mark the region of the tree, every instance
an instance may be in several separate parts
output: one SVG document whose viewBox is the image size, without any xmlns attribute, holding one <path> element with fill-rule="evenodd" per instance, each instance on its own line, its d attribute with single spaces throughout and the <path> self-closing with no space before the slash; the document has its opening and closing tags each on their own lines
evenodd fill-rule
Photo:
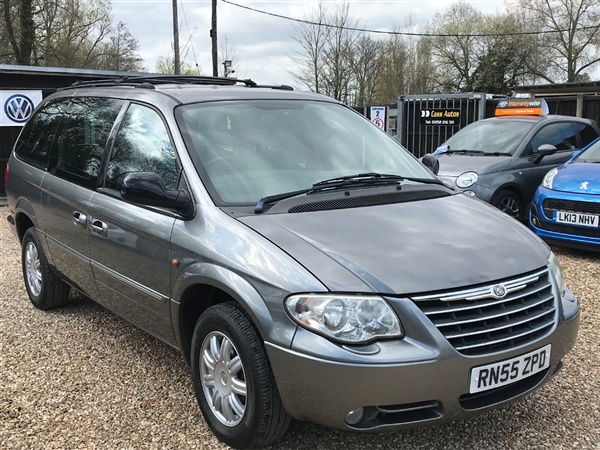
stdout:
<svg viewBox="0 0 600 450">
<path fill-rule="evenodd" d="M 110 12 L 111 8 L 110 0 L 2 0 L 3 11 L 0 29 L 0 61 L 7 63 L 117 70 L 139 70 L 141 66 L 141 59 L 138 53 L 139 45 L 122 22 L 113 28 Z"/>
<path fill-rule="evenodd" d="M 435 13 L 429 33 L 437 35 L 431 39 L 431 52 L 438 68 L 438 81 L 440 90 L 451 92 L 473 90 L 474 74 L 477 60 L 481 57 L 481 44 L 475 35 L 480 33 L 484 25 L 484 16 L 469 3 L 453 3 L 444 13 Z"/>
<path fill-rule="evenodd" d="M 319 25 L 313 25 L 306 23 L 292 23 L 292 31 L 289 36 L 299 44 L 300 49 L 295 52 L 297 56 L 293 58 L 300 67 L 297 72 L 291 72 L 292 76 L 307 87 L 308 89 L 318 93 L 321 92 L 321 63 L 324 57 L 324 46 L 329 31 L 325 25 L 328 18 L 327 5 L 320 0 L 316 10 L 308 13 L 303 13 L 303 19 L 307 22 L 312 22 Z"/>
<path fill-rule="evenodd" d="M 123 22 L 119 22 L 117 26 L 111 30 L 109 35 L 110 41 L 104 44 L 101 68 L 107 70 L 139 72 L 144 70 L 142 63 L 142 58 L 138 55 L 139 43 L 131 34 Z"/>
<path fill-rule="evenodd" d="M 30 65 L 34 45 L 35 35 L 35 26 L 33 18 L 33 0 L 3 0 L 3 24 L 6 31 L 6 38 L 10 44 L 14 58 L 16 63 L 22 65 Z M 17 30 L 13 25 L 13 21 L 18 23 Z M 14 19 L 18 16 L 18 22 Z"/>
<path fill-rule="evenodd" d="M 531 35 L 521 33 L 527 30 L 518 15 L 508 14 L 492 15 L 485 18 L 485 26 L 481 33 L 490 35 L 481 37 L 482 48 L 472 77 L 473 81 L 472 87 L 474 91 L 503 94 L 508 92 L 517 85 L 524 84 L 532 75 L 529 69 L 529 65 L 536 52 L 535 38 Z M 543 55 L 537 55 L 537 65 L 543 65 Z"/>
<path fill-rule="evenodd" d="M 393 35 L 382 45 L 381 64 L 381 69 L 376 83 L 377 91 L 375 96 L 377 103 L 386 104 L 395 103 L 399 95 L 407 93 L 406 84 L 406 74 L 405 70 L 408 66 L 409 56 L 408 57 L 409 50 L 404 39 L 398 35 Z"/>
<path fill-rule="evenodd" d="M 520 0 L 520 6 L 524 16 L 527 20 L 529 29 L 546 33 L 538 36 L 537 43 L 540 54 L 548 56 L 548 67 L 530 65 L 530 70 L 537 76 L 548 82 L 557 82 L 562 81 L 573 82 L 582 80 L 600 61 L 600 3 L 596 0 Z"/>
<path fill-rule="evenodd" d="M 305 19 L 314 23 L 298 23 L 293 25 L 291 36 L 300 46 L 300 50 L 296 51 L 297 57 L 293 58 L 300 64 L 300 70 L 291 74 L 310 89 L 330 96 L 341 101 L 347 102 L 351 93 L 353 77 L 352 68 L 352 51 L 354 44 L 358 37 L 358 33 L 349 29 L 358 25 L 358 21 L 350 19 L 350 2 L 346 0 L 330 8 L 323 0 L 319 0 L 316 11 L 305 15 Z"/>
<path fill-rule="evenodd" d="M 158 56 L 156 63 L 155 70 L 157 73 L 168 74 L 175 74 L 175 70 L 174 55 L 173 54 L 169 55 L 162 55 Z M 201 75 L 202 71 L 200 67 L 192 67 L 186 62 L 184 57 L 180 64 L 180 75 Z"/>
<path fill-rule="evenodd" d="M 244 78 L 244 74 L 241 73 L 240 62 L 240 58 L 238 50 L 236 45 L 231 42 L 226 35 L 220 40 L 219 49 L 219 64 L 223 69 L 223 74 L 225 77 L 224 62 L 227 61 L 231 62 L 230 72 L 232 75 L 235 71 L 235 77 L 240 78 Z"/>
<path fill-rule="evenodd" d="M 382 62 L 382 43 L 367 36 L 362 36 L 357 40 L 355 45 L 350 54 L 350 62 L 355 81 L 356 89 L 355 97 L 353 102 L 354 106 L 364 107 L 371 104 L 374 97 L 377 78 L 381 70 Z"/>
</svg>

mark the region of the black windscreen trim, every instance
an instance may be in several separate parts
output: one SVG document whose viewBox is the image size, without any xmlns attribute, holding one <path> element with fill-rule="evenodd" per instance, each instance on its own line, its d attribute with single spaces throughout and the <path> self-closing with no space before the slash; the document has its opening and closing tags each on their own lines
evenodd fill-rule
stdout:
<svg viewBox="0 0 600 450">
<path fill-rule="evenodd" d="M 383 205 L 388 204 L 403 203 L 445 197 L 452 195 L 449 193 L 441 190 L 433 189 L 418 189 L 420 190 L 400 191 L 390 192 L 331 199 L 309 202 L 293 206 L 287 212 L 292 213 L 311 212 L 318 211 L 342 209 Z"/>
</svg>

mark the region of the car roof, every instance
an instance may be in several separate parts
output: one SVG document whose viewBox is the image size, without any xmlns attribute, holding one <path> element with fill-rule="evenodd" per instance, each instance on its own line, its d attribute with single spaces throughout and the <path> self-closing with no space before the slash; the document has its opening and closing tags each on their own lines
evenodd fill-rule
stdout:
<svg viewBox="0 0 600 450">
<path fill-rule="evenodd" d="M 485 119 L 485 120 L 512 121 L 527 121 L 537 123 L 551 121 L 575 121 L 587 123 L 591 123 L 591 120 L 585 118 L 563 115 L 548 114 L 546 115 L 541 115 L 537 116 L 533 115 L 510 116 L 494 117 Z"/>
<path fill-rule="evenodd" d="M 156 75 L 152 76 L 138 76 L 124 77 L 117 79 L 103 79 L 78 82 L 71 86 L 62 88 L 51 97 L 80 96 L 86 96 L 90 95 L 132 99 L 149 98 L 160 96 L 175 102 L 180 105 L 200 102 L 266 99 L 281 99 L 323 101 L 334 103 L 340 103 L 329 97 L 309 92 L 295 91 L 290 86 L 282 85 L 259 85 L 250 79 L 242 80 L 230 78 L 199 76 L 165 75 Z"/>
<path fill-rule="evenodd" d="M 337 103 L 336 101 L 328 97 L 310 92 L 297 91 L 275 87 L 251 87 L 236 85 L 231 86 L 209 85 L 179 84 L 167 84 L 156 86 L 156 92 L 161 92 L 170 96 L 176 99 L 182 104 L 187 104 L 208 101 L 220 101 L 237 100 L 260 99 L 282 99 L 305 100 L 313 100 L 333 102 Z"/>
</svg>

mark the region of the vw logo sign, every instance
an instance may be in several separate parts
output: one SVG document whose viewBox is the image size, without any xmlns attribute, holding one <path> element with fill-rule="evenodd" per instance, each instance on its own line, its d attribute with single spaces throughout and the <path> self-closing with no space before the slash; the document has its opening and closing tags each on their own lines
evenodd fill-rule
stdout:
<svg viewBox="0 0 600 450">
<path fill-rule="evenodd" d="M 502 285 L 496 285 L 492 288 L 493 294 L 496 298 L 501 299 L 505 297 L 507 292 L 506 293 L 506 288 Z"/>
<path fill-rule="evenodd" d="M 16 94 L 7 98 L 4 105 L 4 111 L 7 117 L 11 120 L 18 123 L 25 123 L 31 115 L 35 107 L 32 101 L 26 96 L 22 94 Z"/>
</svg>

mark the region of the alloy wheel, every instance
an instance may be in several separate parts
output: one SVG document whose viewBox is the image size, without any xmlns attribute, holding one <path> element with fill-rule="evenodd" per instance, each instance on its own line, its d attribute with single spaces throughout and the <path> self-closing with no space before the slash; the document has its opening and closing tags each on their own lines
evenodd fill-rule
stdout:
<svg viewBox="0 0 600 450">
<path fill-rule="evenodd" d="M 40 296 L 42 289 L 42 273 L 38 250 L 33 242 L 28 242 L 25 251 L 25 271 L 27 283 L 31 293 L 36 297 Z"/>
<path fill-rule="evenodd" d="M 212 331 L 204 338 L 201 350 L 200 369 L 202 386 L 206 401 L 217 418 L 224 426 L 233 427 L 241 422 L 245 414 L 247 401 L 247 388 L 244 368 L 239 353 L 231 340 L 224 334 L 217 331 Z"/>
</svg>

